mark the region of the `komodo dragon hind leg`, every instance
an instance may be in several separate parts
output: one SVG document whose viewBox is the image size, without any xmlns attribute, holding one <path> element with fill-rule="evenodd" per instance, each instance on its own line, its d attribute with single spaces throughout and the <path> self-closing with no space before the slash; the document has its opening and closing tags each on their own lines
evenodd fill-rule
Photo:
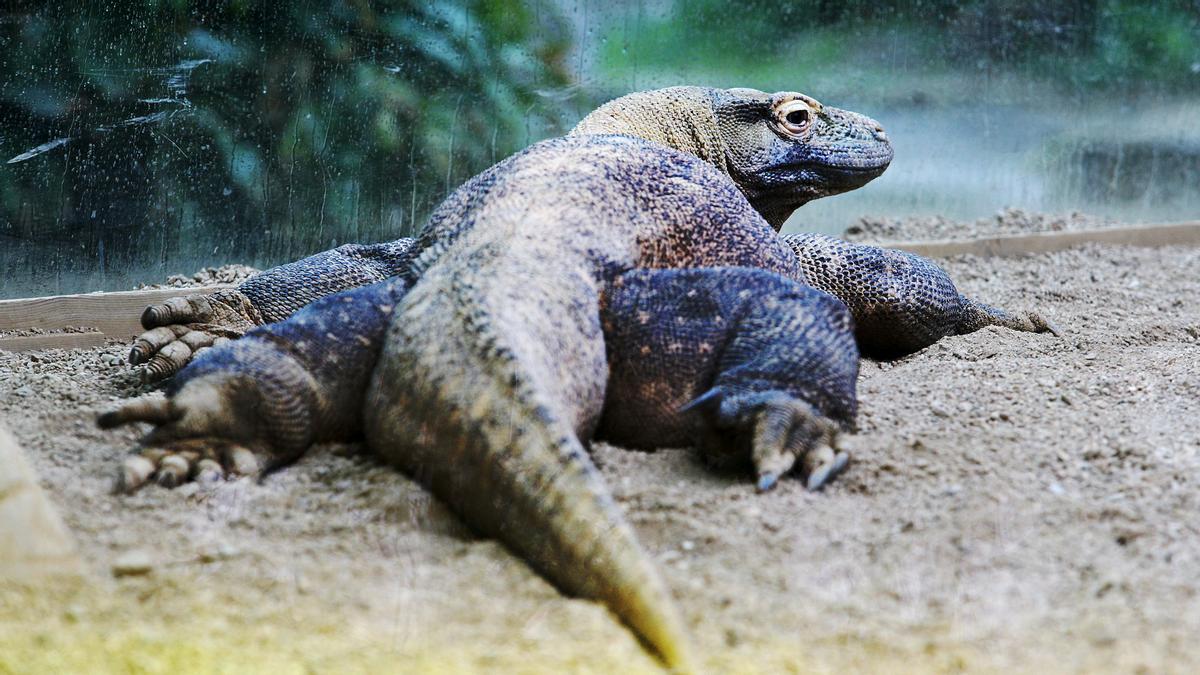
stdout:
<svg viewBox="0 0 1200 675">
<path fill-rule="evenodd" d="M 98 424 L 105 429 L 140 421 L 155 425 L 120 469 L 115 490 L 128 493 L 151 481 L 170 488 L 189 480 L 214 481 L 229 475 L 249 475 L 268 472 L 298 459 L 314 441 L 355 440 L 360 434 L 363 393 L 395 305 L 408 289 L 408 283 L 397 278 L 323 298 L 284 321 L 250 331 L 242 340 L 208 348 L 179 374 L 168 390 L 166 398 L 137 399 L 99 417 Z"/>
<path fill-rule="evenodd" d="M 1061 337 L 1061 329 L 1038 313 L 1033 311 L 1016 314 L 962 296 L 963 308 L 960 320 L 956 327 L 956 332 L 961 335 L 974 332 L 986 326 L 995 325 L 1019 331 L 1037 333 L 1047 332 L 1057 337 Z"/>
<path fill-rule="evenodd" d="M 851 428 L 857 407 L 855 391 L 859 356 L 848 311 L 842 302 L 825 293 L 763 270 L 731 267 L 676 270 L 636 270 L 620 276 L 605 292 L 602 314 L 610 373 L 600 434 L 616 442 L 646 448 L 694 443 L 712 464 L 752 466 L 759 490 L 769 490 L 798 463 L 808 488 L 818 489 L 845 468 L 848 456 L 833 445 L 838 430 Z"/>
</svg>

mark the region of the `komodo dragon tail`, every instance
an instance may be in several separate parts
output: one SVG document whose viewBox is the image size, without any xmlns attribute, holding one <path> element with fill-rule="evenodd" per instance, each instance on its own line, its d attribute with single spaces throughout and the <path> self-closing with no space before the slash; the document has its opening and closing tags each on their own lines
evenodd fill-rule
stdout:
<svg viewBox="0 0 1200 675">
<path fill-rule="evenodd" d="M 571 333 L 570 310 L 555 302 L 557 293 L 536 303 L 514 302 L 505 284 L 471 283 L 475 280 L 493 281 L 487 275 L 465 274 L 456 278 L 422 279 L 397 312 L 367 394 L 365 425 L 367 443 L 379 454 L 424 483 L 477 531 L 501 541 L 566 593 L 603 602 L 673 669 L 689 670 L 687 637 L 672 597 L 618 509 L 569 422 L 571 398 L 553 390 L 540 370 L 556 349 L 542 349 L 548 339 Z M 584 360 L 575 370 L 590 370 L 586 354 L 557 352 L 557 360 Z"/>
</svg>

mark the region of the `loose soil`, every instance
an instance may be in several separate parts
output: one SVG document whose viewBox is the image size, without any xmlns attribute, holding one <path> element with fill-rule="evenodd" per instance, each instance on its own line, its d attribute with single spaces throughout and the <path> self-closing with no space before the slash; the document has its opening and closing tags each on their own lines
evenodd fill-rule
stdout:
<svg viewBox="0 0 1200 675">
<path fill-rule="evenodd" d="M 1007 207 L 991 217 L 968 221 L 960 221 L 940 216 L 913 216 L 900 218 L 878 217 L 864 217 L 857 223 L 847 228 L 842 236 L 846 239 L 871 243 L 924 240 L 960 239 L 1087 229 L 1095 229 L 1124 225 L 1114 220 L 1078 212 L 1062 214 L 1048 214 Z"/>
<path fill-rule="evenodd" d="M 1091 247 L 1005 260 L 965 257 L 943 261 L 964 291 L 1007 308 L 1037 308 L 1066 331 L 1061 338 L 991 329 L 949 339 L 899 362 L 862 364 L 860 433 L 846 441 L 854 462 L 826 491 L 811 494 L 791 479 L 769 494 L 756 495 L 747 477 L 708 471 L 686 448 L 641 454 L 599 444 L 593 456 L 677 597 L 696 640 L 699 659 L 710 672 L 1196 672 L 1200 659 L 1200 250 Z M 598 604 L 563 597 L 498 544 L 476 538 L 418 485 L 351 446 L 324 447 L 261 484 L 243 479 L 209 488 L 149 489 L 122 498 L 108 493 L 115 466 L 136 441 L 137 431 L 101 432 L 92 424 L 96 414 L 141 391 L 124 362 L 125 344 L 90 350 L 0 353 L 0 418 L 20 440 L 75 537 L 91 574 L 86 580 L 0 589 L 0 672 L 638 672 L 658 669 L 633 637 Z"/>
</svg>

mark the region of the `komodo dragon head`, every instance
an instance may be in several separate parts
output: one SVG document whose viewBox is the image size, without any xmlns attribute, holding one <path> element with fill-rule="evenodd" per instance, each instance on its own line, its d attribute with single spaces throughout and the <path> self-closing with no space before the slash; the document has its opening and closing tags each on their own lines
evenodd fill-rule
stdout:
<svg viewBox="0 0 1200 675">
<path fill-rule="evenodd" d="M 894 155 L 891 145 L 879 122 L 860 114 L 826 106 L 808 96 L 794 92 L 767 93 L 752 89 L 718 89 L 702 87 L 674 87 L 630 94 L 606 103 L 582 120 L 570 134 L 620 134 L 640 137 L 702 158 L 729 176 L 761 215 L 777 230 L 795 209 L 812 200 L 859 188 L 884 172 Z"/>
</svg>

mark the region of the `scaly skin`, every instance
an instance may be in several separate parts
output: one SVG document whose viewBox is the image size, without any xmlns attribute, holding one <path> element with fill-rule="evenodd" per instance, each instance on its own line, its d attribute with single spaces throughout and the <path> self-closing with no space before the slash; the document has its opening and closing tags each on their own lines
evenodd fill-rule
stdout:
<svg viewBox="0 0 1200 675">
<path fill-rule="evenodd" d="M 853 336 L 853 323 L 844 304 L 826 293 L 761 270 L 724 268 L 677 270 L 638 270 L 621 275 L 603 295 L 602 320 L 610 373 L 605 405 L 597 437 L 628 447 L 649 449 L 695 445 L 715 464 L 752 465 L 760 489 L 767 490 L 800 459 L 809 489 L 817 489 L 846 465 L 847 456 L 834 450 L 837 429 L 852 427 L 857 408 L 858 351 Z"/>
<path fill-rule="evenodd" d="M 667 94 L 680 118 L 693 121 L 695 138 L 745 141 L 747 128 L 755 127 L 761 151 L 740 157 L 727 173 L 698 157 L 627 135 L 585 134 L 540 143 L 481 174 L 450 197 L 430 220 L 405 278 L 416 282 L 394 308 L 377 305 L 375 311 L 392 317 L 367 387 L 362 421 L 367 446 L 420 480 L 482 533 L 497 537 L 566 592 L 603 601 L 673 668 L 690 669 L 686 633 L 662 582 L 614 505 L 582 446 L 598 423 L 608 374 L 599 316 L 600 290 L 618 276 L 635 268 L 690 267 L 755 267 L 795 280 L 803 279 L 795 257 L 746 197 L 755 194 L 774 208 L 853 188 L 883 171 L 892 154 L 874 120 L 810 103 L 799 95 L 678 87 Z M 126 472 L 127 488 L 181 466 L 194 473 L 225 461 L 224 470 L 244 451 L 203 449 L 230 446 L 262 452 L 279 432 L 256 417 L 272 418 L 248 405 L 250 382 L 270 382 L 266 367 L 242 367 L 260 356 L 233 353 L 235 343 L 214 349 L 180 375 L 183 385 L 153 411 L 137 402 L 102 419 L 106 426 L 141 419 L 159 424 L 136 459 L 142 470 Z M 278 344 L 296 344 L 277 328 L 268 326 L 254 350 L 276 350 L 264 359 L 300 364 L 292 377 L 307 394 L 290 395 L 278 419 L 321 419 L 321 400 L 341 411 L 339 398 L 319 396 L 322 381 Z M 356 332 L 324 338 L 349 347 L 375 344 Z M 323 310 L 335 313 L 355 302 L 336 295 Z M 223 360 L 228 363 L 193 379 L 187 372 Z M 786 181 L 794 181 L 791 202 L 784 198 Z M 295 455 L 289 450 L 276 454 L 286 461 Z M 872 157 L 874 172 L 861 168 Z"/>
<path fill-rule="evenodd" d="M 970 333 L 992 324 L 1020 331 L 1060 333 L 1055 326 L 1034 312 L 1014 315 L 963 296 L 946 273 L 930 260 L 908 252 L 852 243 L 824 235 L 803 233 L 783 235 L 782 240 L 793 249 L 808 281 L 811 285 L 840 299 L 848 306 L 855 319 L 855 332 L 859 347 L 864 356 L 880 359 L 896 358 L 918 351 L 949 335 Z"/>
</svg>

